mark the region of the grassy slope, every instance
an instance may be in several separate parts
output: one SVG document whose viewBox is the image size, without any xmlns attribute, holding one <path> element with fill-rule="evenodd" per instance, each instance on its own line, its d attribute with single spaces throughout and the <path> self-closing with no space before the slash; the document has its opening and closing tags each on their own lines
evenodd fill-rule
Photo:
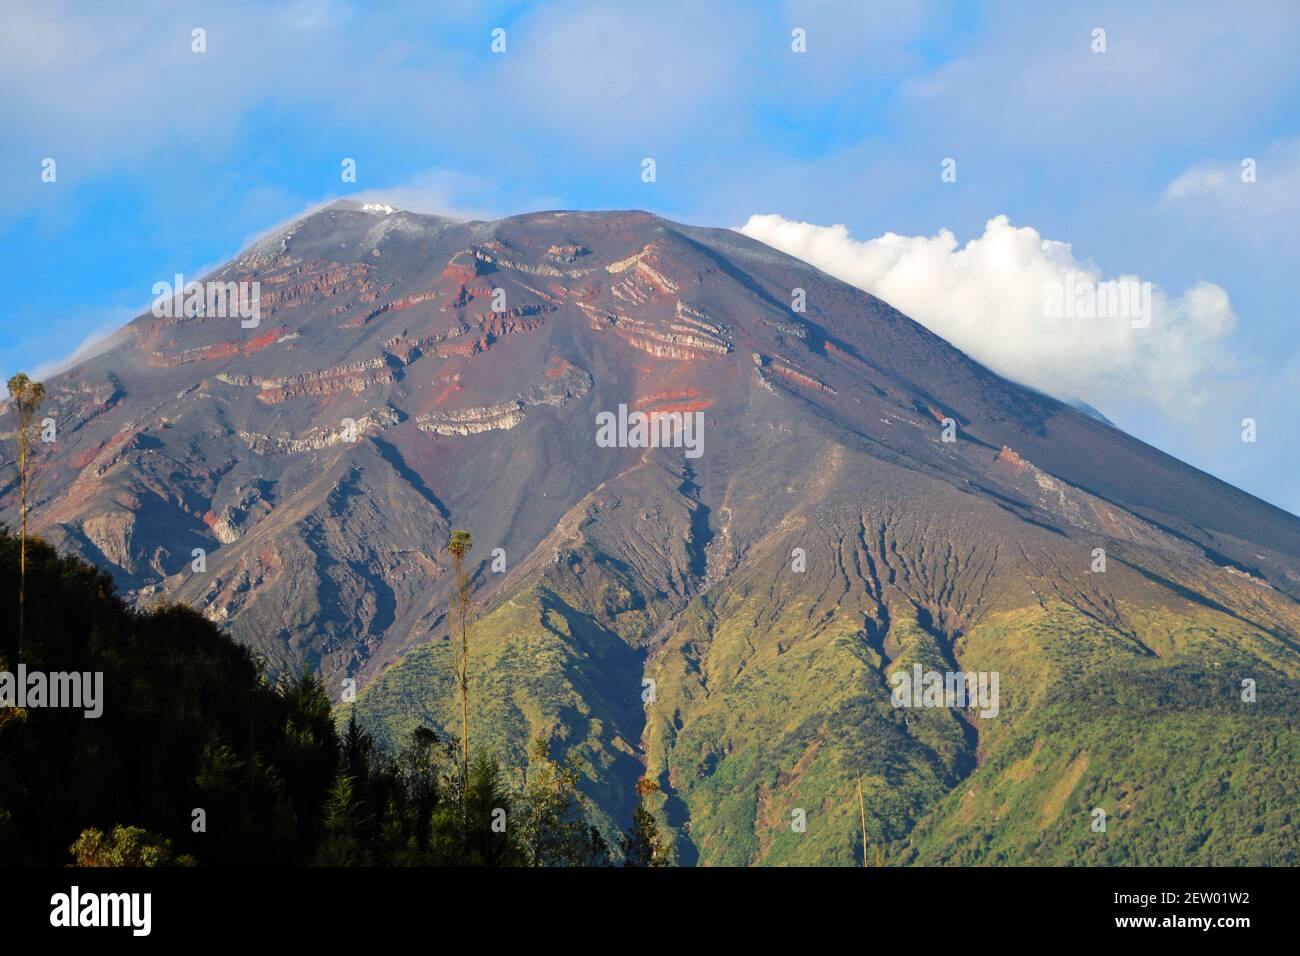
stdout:
<svg viewBox="0 0 1300 956">
<path fill-rule="evenodd" d="M 471 745 L 503 756 L 508 766 L 523 767 L 528 740 L 540 733 L 553 740 L 553 754 L 565 758 L 584 773 L 583 791 L 596 803 L 599 821 L 610 836 L 626 821 L 635 802 L 634 783 L 643 774 L 638 752 L 644 717 L 641 702 L 642 657 L 618 631 L 643 629 L 642 613 L 626 606 L 631 595 L 617 577 L 592 561 L 585 571 L 596 600 L 583 590 L 564 586 L 565 579 L 547 574 L 473 623 L 470 629 Z M 355 705 L 359 720 L 387 745 L 395 745 L 420 724 L 460 735 L 460 707 L 454 683 L 450 643 L 444 639 L 420 645 L 366 687 Z"/>
<path fill-rule="evenodd" d="M 552 733 L 587 776 L 586 787 L 610 829 L 628 823 L 634 779 L 644 771 L 661 783 L 655 809 L 674 832 L 680 862 L 711 864 L 855 864 L 862 859 L 857 779 L 863 780 L 869 842 L 888 845 L 891 863 L 1240 862 L 1300 863 L 1300 840 L 1283 807 L 1300 805 L 1295 759 L 1300 737 L 1286 707 L 1300 679 L 1300 618 L 1293 601 L 1176 555 L 1154 571 L 1116 560 L 1104 578 L 1086 573 L 1092 542 L 1037 529 L 1015 531 L 1024 547 L 990 552 L 984 542 L 1006 540 L 1020 521 L 1005 510 L 909 474 L 902 492 L 884 470 L 864 479 L 865 460 L 838 454 L 816 464 L 819 478 L 788 515 L 748 542 L 738 563 L 667 621 L 664 588 L 648 577 L 666 551 L 640 527 L 616 531 L 609 507 L 583 525 L 579 546 L 532 570 L 473 628 L 473 740 L 518 759 L 529 734 Z M 393 740 L 419 722 L 456 731 L 460 722 L 445 639 L 416 649 L 366 688 L 357 707 L 366 723 Z M 889 675 L 916 662 L 936 670 L 998 671 L 1002 711 L 987 721 L 946 709 L 897 710 L 889 703 Z M 845 500 L 846 483 L 870 491 L 862 512 L 820 504 Z M 1088 810 L 1107 807 L 1111 822 L 1103 840 L 1093 839 Z M 1242 675 L 1259 681 L 1259 703 L 1238 701 Z M 791 546 L 808 549 L 807 573 L 791 573 Z M 655 702 L 641 704 L 642 676 L 655 680 Z M 926 502 L 926 512 L 907 510 L 913 494 Z M 803 833 L 791 827 L 795 810 L 807 819 Z"/>
<path fill-rule="evenodd" d="M 1168 656 L 1150 657 L 1135 640 L 1061 603 L 995 615 L 959 642 L 963 668 L 1000 671 L 1002 712 L 994 720 L 974 720 L 978 742 L 944 709 L 896 711 L 877 669 L 881 662 L 852 621 L 834 618 L 808 635 L 796 600 L 785 614 L 756 628 L 743 601 L 721 622 L 702 607 L 679 656 L 662 662 L 662 704 L 649 726 L 651 766 L 665 770 L 671 789 L 665 808 L 689 807 L 689 834 L 702 862 L 718 864 L 852 863 L 861 859 L 855 777 L 863 775 L 870 839 L 889 841 L 892 861 L 926 863 L 1294 863 L 1300 859 L 1300 839 L 1287 809 L 1300 805 L 1298 683 L 1241 651 L 1270 642 L 1269 636 L 1223 614 L 1185 609 L 1176 614 L 1144 609 L 1138 637 Z M 900 649 L 885 673 L 916 661 L 942 669 L 941 646 L 916 621 L 895 619 L 890 636 Z M 1088 812 L 1099 805 L 1112 814 L 1105 840 L 1093 840 Z M 1254 705 L 1240 701 L 1241 678 L 1254 676 L 1262 695 Z M 793 832 L 790 813 L 797 807 L 807 812 L 807 832 Z"/>
<path fill-rule="evenodd" d="M 856 779 L 864 780 L 870 841 L 888 843 L 891 863 L 1294 863 L 1300 860 L 1300 838 L 1290 816 L 1300 802 L 1300 684 L 1240 652 L 1265 638 L 1235 618 L 1209 611 L 1171 615 L 1147 609 L 1139 635 L 1169 655 L 1151 658 L 1131 639 L 1060 603 L 993 616 L 959 642 L 963 668 L 1001 673 L 1001 714 L 993 721 L 972 720 L 979 738 L 949 709 L 899 711 L 890 705 L 886 675 L 914 660 L 941 667 L 943 648 L 915 619 L 895 618 L 889 634 L 896 655 L 887 667 L 854 614 L 833 614 L 809 629 L 806 608 L 794 597 L 774 620 L 761 614 L 768 596 L 736 597 L 713 609 L 704 598 L 692 602 L 672 643 L 645 666 L 656 683 L 656 702 L 640 708 L 642 656 L 569 596 L 540 585 L 506 602 L 474 626 L 474 741 L 515 757 L 533 732 L 552 732 L 589 777 L 584 788 L 603 811 L 607 829 L 625 822 L 641 763 L 637 749 L 645 716 L 646 767 L 665 789 L 657 804 L 664 821 L 678 830 L 681 862 L 712 864 L 853 864 L 862 858 Z M 414 651 L 367 689 L 357 707 L 365 722 L 396 738 L 418 722 L 458 729 L 447 644 L 443 640 Z M 1253 705 L 1239 701 L 1242 676 L 1257 679 L 1260 699 Z M 1109 815 L 1107 834 L 1091 832 L 1089 810 L 1100 805 Z M 807 816 L 804 833 L 790 826 L 796 808 Z"/>
<path fill-rule="evenodd" d="M 1065 683 L 1018 726 L 979 769 L 940 804 L 909 838 L 908 859 L 918 863 L 999 864 L 1294 865 L 1300 857 L 1296 816 L 1300 811 L 1300 686 L 1274 675 L 1263 677 L 1257 667 L 1223 664 L 1217 668 L 1154 662 L 1137 669 L 1096 673 L 1076 684 Z M 1240 700 L 1240 678 L 1254 674 L 1259 681 L 1259 697 L 1254 704 Z M 1105 833 L 1092 830 L 1094 808 L 1107 811 Z"/>
</svg>

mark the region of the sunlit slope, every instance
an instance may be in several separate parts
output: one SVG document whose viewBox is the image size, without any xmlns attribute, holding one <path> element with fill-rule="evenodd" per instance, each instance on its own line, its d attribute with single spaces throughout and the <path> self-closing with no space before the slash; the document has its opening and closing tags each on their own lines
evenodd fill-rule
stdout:
<svg viewBox="0 0 1300 956">
<path fill-rule="evenodd" d="M 494 745 L 518 754 L 529 733 L 554 733 L 589 773 L 588 791 L 613 821 L 626 820 L 634 776 L 644 771 L 661 785 L 655 805 L 674 833 L 680 862 L 726 865 L 859 862 L 862 850 L 857 781 L 862 781 L 869 842 L 887 847 L 890 862 L 1168 862 L 1179 859 L 1224 862 L 1228 845 L 1241 847 L 1234 860 L 1295 858 L 1294 836 L 1274 810 L 1297 796 L 1296 779 L 1286 768 L 1261 769 L 1198 816 L 1182 809 L 1186 786 L 1210 787 L 1197 766 L 1239 762 L 1233 753 L 1294 752 L 1297 730 L 1272 707 L 1238 701 L 1244 665 L 1275 696 L 1300 672 L 1294 602 L 1187 552 L 1154 553 L 1103 537 L 1027 523 L 1014 510 L 828 441 L 809 439 L 774 467 L 785 476 L 785 511 L 772 513 L 770 474 L 741 471 L 726 484 L 708 542 L 699 542 L 698 502 L 685 466 L 649 458 L 577 508 L 522 568 L 527 580 L 496 601 L 470 635 L 476 654 L 475 718 Z M 418 718 L 456 730 L 445 641 L 407 656 L 366 690 L 358 712 L 399 732 Z M 998 713 L 892 706 L 890 678 L 916 664 L 928 670 L 998 673 Z M 1147 818 L 1184 821 L 1159 830 L 1233 820 L 1232 827 L 1191 847 L 1191 830 L 1171 847 L 1155 832 L 1124 842 L 1122 795 L 1140 785 L 1144 768 L 1161 776 L 1142 789 Z M 1073 841 L 1092 821 L 1075 803 L 1095 791 L 1116 804 L 1107 850 Z M 1241 821 L 1261 815 L 1269 821 L 1252 844 L 1231 839 Z M 695 590 L 682 586 L 701 543 L 707 560 Z M 1014 823 L 1021 803 L 1036 807 L 1032 832 Z M 1110 549 L 1105 572 L 1092 570 L 1097 545 Z M 1140 708 L 1129 699 L 1142 691 L 1154 695 Z M 1165 706 L 1189 692 L 1205 700 Z"/>
</svg>

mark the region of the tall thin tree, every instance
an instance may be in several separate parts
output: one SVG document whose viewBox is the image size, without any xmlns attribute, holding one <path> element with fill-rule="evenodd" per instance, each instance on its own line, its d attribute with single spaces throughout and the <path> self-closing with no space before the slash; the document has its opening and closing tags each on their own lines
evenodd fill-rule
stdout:
<svg viewBox="0 0 1300 956">
<path fill-rule="evenodd" d="M 20 496 L 20 574 L 18 640 L 18 654 L 21 659 L 25 628 L 25 584 L 27 529 L 29 508 L 28 499 L 33 430 L 37 412 L 45 397 L 44 385 L 33 381 L 24 373 L 19 372 L 8 381 L 8 391 L 18 422 L 16 437 L 17 443 Z"/>
<path fill-rule="evenodd" d="M 460 647 L 458 655 L 453 651 L 456 674 L 461 698 L 462 724 L 462 795 L 467 794 L 469 777 L 468 769 L 469 759 L 468 726 L 468 656 L 467 623 L 471 594 L 471 581 L 466 573 L 464 560 L 473 546 L 470 532 L 459 530 L 452 533 L 448 548 L 453 558 L 455 570 L 455 593 L 453 597 L 453 610 L 458 620 L 460 632 Z"/>
<path fill-rule="evenodd" d="M 857 777 L 857 786 L 860 808 L 862 832 L 863 850 L 863 868 L 869 866 L 868 857 L 868 839 L 865 815 L 865 805 L 861 777 Z"/>
</svg>

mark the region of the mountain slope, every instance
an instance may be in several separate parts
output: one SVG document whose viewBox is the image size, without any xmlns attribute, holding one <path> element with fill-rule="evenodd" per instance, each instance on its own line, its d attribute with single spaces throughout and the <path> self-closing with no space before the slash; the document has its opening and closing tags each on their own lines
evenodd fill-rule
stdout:
<svg viewBox="0 0 1300 956">
<path fill-rule="evenodd" d="M 236 318 L 137 318 L 106 352 L 48 383 L 60 425 L 35 518 L 39 533 L 105 567 L 142 604 L 164 595 L 190 601 L 281 670 L 319 669 L 336 697 L 349 677 L 363 685 L 356 712 L 392 742 L 420 721 L 457 729 L 449 666 L 447 538 L 453 526 L 473 531 L 476 590 L 471 736 L 520 760 L 529 734 L 547 731 L 587 770 L 586 787 L 610 829 L 627 822 L 637 776 L 653 775 L 683 863 L 853 862 L 862 853 L 856 778 L 867 791 L 868 835 L 901 861 L 1300 861 L 1291 821 L 1258 808 L 1295 804 L 1295 775 L 1248 772 L 1206 756 L 1295 746 L 1295 727 L 1277 706 L 1300 678 L 1300 520 L 1183 464 L 1081 411 L 998 377 L 882 302 L 733 232 L 680 226 L 644 213 L 548 213 L 466 224 L 345 201 L 259 241 L 214 278 L 261 283 L 261 323 L 245 330 Z M 891 706 L 892 678 L 918 664 L 937 671 L 998 672 L 999 713 Z M 601 447 L 596 416 L 623 406 L 655 415 L 702 414 L 700 455 L 677 448 Z M 1186 789 L 1148 780 L 1157 769 L 1215 792 L 1217 807 L 1157 838 Z M 1099 856 L 1088 814 L 1109 800 L 1120 807 L 1142 788 L 1142 813 L 1115 811 Z M 1195 687 L 1204 708 L 1125 708 L 1136 686 L 1159 701 Z M 1229 821 L 1266 820 L 1251 840 L 1227 839 Z M 1157 755 L 1164 739 L 1189 741 L 1167 767 Z M 1244 678 L 1257 682 L 1257 702 L 1239 699 Z M 193 549 L 205 549 L 206 570 L 193 571 Z"/>
</svg>

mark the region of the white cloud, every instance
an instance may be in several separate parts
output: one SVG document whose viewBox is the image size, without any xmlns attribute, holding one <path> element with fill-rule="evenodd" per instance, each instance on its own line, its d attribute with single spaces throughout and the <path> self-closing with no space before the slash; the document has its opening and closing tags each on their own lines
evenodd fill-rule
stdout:
<svg viewBox="0 0 1300 956">
<path fill-rule="evenodd" d="M 1296 242 L 1295 223 L 1300 214 L 1300 138 L 1269 144 L 1257 154 L 1237 160 L 1194 165 L 1181 173 L 1164 189 L 1163 200 L 1167 207 L 1184 212 L 1226 228 L 1235 236 L 1277 251 L 1279 245 L 1294 249 Z M 1243 164 L 1247 158 L 1253 161 L 1254 181 L 1243 181 Z"/>
<path fill-rule="evenodd" d="M 63 357 L 38 364 L 28 373 L 34 381 L 44 381 L 102 353 L 112 346 L 115 333 L 121 329 L 129 317 L 122 317 L 95 329 L 85 337 L 73 351 Z"/>
<path fill-rule="evenodd" d="M 1034 228 L 1013 226 L 1004 215 L 988 221 L 983 234 L 961 246 L 952 232 L 943 229 L 937 236 L 903 236 L 892 233 L 864 241 L 855 240 L 843 225 L 825 227 L 772 215 L 754 215 L 738 230 L 881 298 L 998 373 L 1062 398 L 1081 398 L 1105 410 L 1148 403 L 1179 415 L 1194 413 L 1210 382 L 1232 373 L 1234 362 L 1224 346 L 1237 321 L 1226 291 L 1204 280 L 1175 295 L 1150 285 L 1150 326 L 1134 328 L 1134 314 L 1096 318 L 1053 318 L 1047 296 L 1091 283 L 1116 280 L 1141 283 L 1137 276 L 1106 277 L 1092 261 L 1076 259 L 1070 244 L 1043 238 Z"/>
<path fill-rule="evenodd" d="M 271 7 L 242 0 L 198 10 L 166 0 L 142 0 L 129 12 L 74 4 L 64 0 L 7 4 L 0 29 L 0 84 L 23 95 L 0 97 L 0 126 L 6 129 L 6 149 L 0 152 L 0 215 L 40 196 L 39 178 L 28 173 L 34 158 L 56 158 L 60 183 L 74 184 L 107 171 L 166 171 L 176 166 L 224 169 L 239 166 L 241 126 L 254 110 L 268 106 L 310 115 L 314 126 L 337 139 L 343 156 L 367 138 L 424 123 L 432 127 L 442 119 L 438 109 L 412 109 L 411 103 L 466 102 L 472 88 L 466 72 L 419 62 L 416 41 L 392 29 L 386 12 L 355 23 L 349 6 L 330 0 L 309 0 Z M 206 53 L 191 52 L 191 31 L 199 26 L 206 31 Z M 369 124 L 354 140 L 349 134 L 358 122 Z M 431 42 L 447 45 L 455 39 L 434 35 Z"/>
</svg>

